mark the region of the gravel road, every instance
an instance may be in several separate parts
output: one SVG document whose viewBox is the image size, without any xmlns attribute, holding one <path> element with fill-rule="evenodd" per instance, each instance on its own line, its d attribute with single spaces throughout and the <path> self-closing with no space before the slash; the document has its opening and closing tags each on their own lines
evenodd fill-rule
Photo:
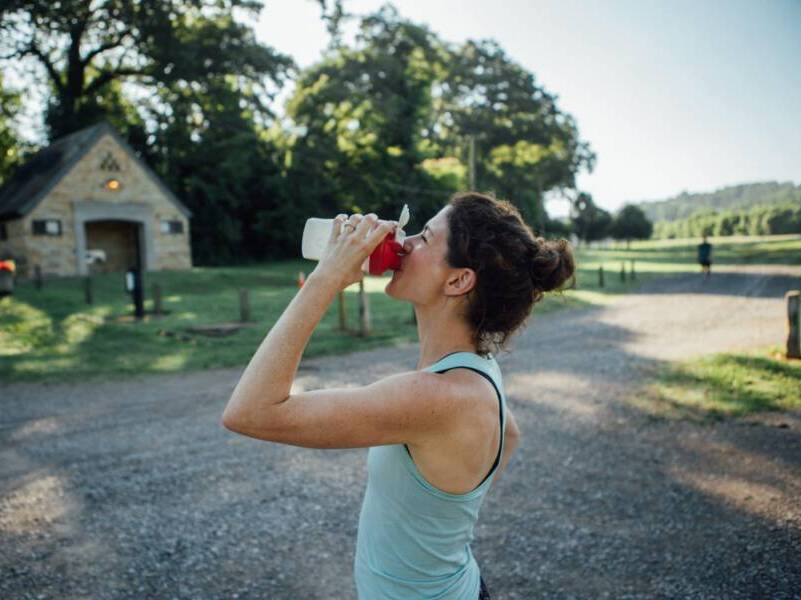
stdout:
<svg viewBox="0 0 801 600">
<path fill-rule="evenodd" d="M 726 350 L 781 343 L 785 332 L 784 291 L 801 287 L 798 270 L 782 267 L 717 270 L 710 281 L 688 275 L 653 280 L 608 306 L 536 316 L 509 353 L 498 356 L 509 402 L 523 433 L 520 448 L 484 505 L 473 548 L 494 599 L 565 598 L 801 598 L 801 416 L 789 412 L 708 425 L 651 420 L 622 400 L 636 393 L 649 371 L 667 361 Z M 357 521 L 365 480 L 365 450 L 319 451 L 257 442 L 226 432 L 218 421 L 241 368 L 178 375 L 152 376 L 92 384 L 0 384 L 0 598 L 198 598 L 355 599 L 352 570 Z M 303 361 L 296 384 L 305 388 L 361 385 L 416 365 L 416 345 Z"/>
</svg>

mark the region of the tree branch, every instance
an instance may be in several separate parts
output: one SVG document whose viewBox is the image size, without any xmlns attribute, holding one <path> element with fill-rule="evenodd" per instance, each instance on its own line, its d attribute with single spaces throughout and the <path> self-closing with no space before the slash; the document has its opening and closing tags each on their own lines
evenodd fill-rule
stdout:
<svg viewBox="0 0 801 600">
<path fill-rule="evenodd" d="M 87 53 L 81 61 L 84 66 L 87 66 L 93 58 L 102 53 L 114 48 L 121 46 L 123 41 L 129 32 L 125 32 L 114 40 L 105 43 Z"/>
<path fill-rule="evenodd" d="M 50 77 L 58 89 L 60 93 L 64 93 L 64 83 L 61 79 L 59 74 L 53 63 L 47 55 L 37 45 L 35 39 L 32 39 L 27 50 L 39 59 L 44 65 Z"/>
<path fill-rule="evenodd" d="M 93 94 L 105 85 L 118 77 L 133 76 L 146 76 L 148 75 L 147 71 L 140 69 L 122 68 L 111 71 L 103 71 L 96 77 L 92 81 L 86 88 L 85 93 L 87 96 Z"/>
</svg>

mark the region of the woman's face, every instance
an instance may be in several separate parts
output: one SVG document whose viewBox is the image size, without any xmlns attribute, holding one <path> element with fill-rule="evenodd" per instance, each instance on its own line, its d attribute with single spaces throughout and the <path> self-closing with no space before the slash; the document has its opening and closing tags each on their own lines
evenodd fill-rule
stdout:
<svg viewBox="0 0 801 600">
<path fill-rule="evenodd" d="M 450 283 L 463 269 L 455 269 L 448 266 L 445 257 L 447 253 L 448 231 L 447 215 L 451 207 L 446 204 L 423 228 L 417 235 L 407 237 L 403 245 L 405 254 L 402 258 L 401 269 L 395 272 L 385 290 L 390 297 L 410 301 L 414 304 L 426 305 L 441 298 L 445 294 L 452 295 L 453 289 Z"/>
</svg>

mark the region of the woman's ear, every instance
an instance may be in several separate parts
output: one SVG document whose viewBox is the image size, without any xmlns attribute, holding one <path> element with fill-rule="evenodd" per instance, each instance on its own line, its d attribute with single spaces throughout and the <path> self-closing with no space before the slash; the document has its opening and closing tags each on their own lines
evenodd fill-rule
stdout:
<svg viewBox="0 0 801 600">
<path fill-rule="evenodd" d="M 469 293 L 475 287 L 476 281 L 476 274 L 471 268 L 463 268 L 454 271 L 446 282 L 446 295 L 459 296 Z"/>
</svg>

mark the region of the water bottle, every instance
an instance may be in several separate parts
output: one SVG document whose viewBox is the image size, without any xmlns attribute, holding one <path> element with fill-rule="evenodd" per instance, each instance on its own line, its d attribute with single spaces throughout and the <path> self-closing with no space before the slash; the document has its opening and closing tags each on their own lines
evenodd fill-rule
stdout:
<svg viewBox="0 0 801 600">
<path fill-rule="evenodd" d="M 400 254 L 402 254 L 405 235 L 403 228 L 410 220 L 408 206 L 404 205 L 395 231 L 388 234 L 364 262 L 361 267 L 363 271 L 375 276 L 381 275 L 388 269 L 396 270 L 400 268 L 401 264 Z M 320 260 L 329 241 L 334 219 L 310 218 L 305 223 L 302 239 L 302 258 L 313 260 Z"/>
</svg>

